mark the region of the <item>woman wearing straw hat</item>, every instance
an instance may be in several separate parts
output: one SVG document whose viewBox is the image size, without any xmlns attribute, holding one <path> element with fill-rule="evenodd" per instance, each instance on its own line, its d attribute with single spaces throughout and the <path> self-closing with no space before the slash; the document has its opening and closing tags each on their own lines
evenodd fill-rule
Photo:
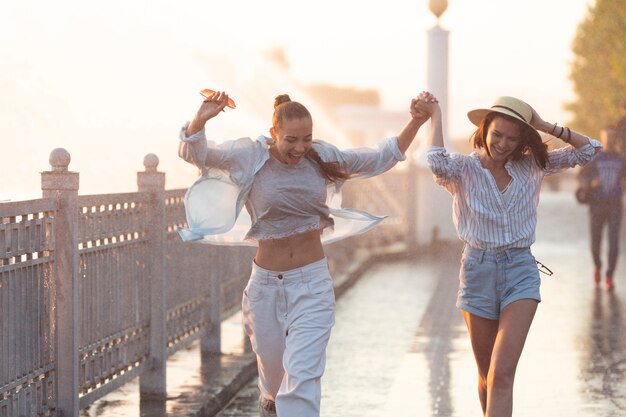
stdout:
<svg viewBox="0 0 626 417">
<path fill-rule="evenodd" d="M 456 153 L 448 154 L 444 147 L 440 109 L 436 102 L 418 101 L 418 107 L 432 116 L 428 161 L 436 182 L 447 190 L 453 197 L 454 221 L 459 238 L 465 243 L 459 277 L 460 282 L 457 303 L 466 322 L 479 374 L 478 385 L 479 397 L 484 415 L 493 417 L 512 416 L 512 389 L 516 367 L 540 298 L 540 282 L 538 266 L 529 248 L 534 241 L 540 186 L 544 177 L 564 169 L 589 163 L 602 145 L 568 128 L 545 122 L 530 105 L 513 97 L 498 97 L 490 108 L 473 110 L 468 113 L 469 120 L 478 127 L 471 137 L 475 151 L 468 155 Z M 538 131 L 560 138 L 569 145 L 549 152 Z"/>
<path fill-rule="evenodd" d="M 417 98 L 411 100 L 408 122 L 398 135 L 382 141 L 377 149 L 365 147 L 341 150 L 328 143 L 313 139 L 313 120 L 307 108 L 284 94 L 276 96 L 270 138 L 261 135 L 256 140 L 244 138 L 217 143 L 206 140 L 205 124 L 234 103 L 225 92 L 209 92 L 192 120 L 181 128 L 179 156 L 206 172 L 188 191 L 184 199 L 189 228 L 179 232 L 184 240 L 220 244 L 248 244 L 258 246 L 252 266 L 252 274 L 243 294 L 242 309 L 244 325 L 258 360 L 260 398 L 259 409 L 261 417 L 318 417 L 320 412 L 321 379 L 325 366 L 325 351 L 334 322 L 335 298 L 323 244 L 367 231 L 385 218 L 360 211 L 337 207 L 337 194 L 346 179 L 371 177 L 390 169 L 403 159 L 420 126 L 429 118 L 426 114 L 415 110 Z M 247 227 L 238 223 L 247 213 L 240 213 L 244 204 L 249 214 Z M 435 100 L 429 95 L 422 95 L 422 100 Z"/>
</svg>

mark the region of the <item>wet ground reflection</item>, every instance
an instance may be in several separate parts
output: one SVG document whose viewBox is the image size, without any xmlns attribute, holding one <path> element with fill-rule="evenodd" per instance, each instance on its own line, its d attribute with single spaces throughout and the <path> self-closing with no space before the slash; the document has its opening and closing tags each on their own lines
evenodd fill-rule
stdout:
<svg viewBox="0 0 626 417">
<path fill-rule="evenodd" d="M 626 340 L 622 304 L 618 295 L 614 292 L 609 292 L 596 288 L 593 294 L 588 327 L 588 340 L 583 343 L 585 347 L 585 354 L 581 363 L 581 376 L 583 384 L 583 392 L 592 402 L 605 401 L 612 402 L 621 409 L 626 410 Z"/>
<path fill-rule="evenodd" d="M 459 313 L 455 306 L 454 296 L 456 292 L 459 257 L 454 255 L 460 253 L 460 245 L 435 249 L 435 253 L 448 253 L 448 262 L 442 263 L 441 268 L 438 272 L 438 284 L 429 303 L 428 307 L 420 323 L 412 351 L 425 357 L 425 367 L 428 371 L 428 391 L 430 398 L 430 416 L 455 416 L 452 377 L 451 359 L 453 359 L 456 349 L 455 340 L 465 335 Z"/>
<path fill-rule="evenodd" d="M 460 250 L 444 248 L 436 257 L 386 266 L 371 271 L 339 300 L 336 326 L 331 337 L 327 372 L 323 379 L 322 415 L 326 417 L 374 416 L 385 417 L 461 417 L 482 415 L 477 393 L 477 372 L 466 329 L 455 303 Z M 595 291 L 592 279 L 592 266 L 588 248 L 586 207 L 577 205 L 570 193 L 544 193 L 540 204 L 537 242 L 533 247 L 534 255 L 555 272 L 553 277 L 542 276 L 542 299 L 517 370 L 514 398 L 514 417 L 565 416 L 588 417 L 614 417 L 626 415 L 626 382 L 624 378 L 626 349 L 623 305 L 626 298 L 626 265 L 618 271 L 616 292 Z M 253 406 L 243 398 L 223 413 L 219 417 L 252 417 L 258 415 Z M 247 389 L 248 398 L 256 398 L 253 382 Z"/>
<path fill-rule="evenodd" d="M 461 417 L 482 415 L 476 389 L 477 372 L 465 325 L 455 305 L 460 249 L 456 247 L 443 247 L 436 256 L 380 266 L 371 270 L 338 300 L 336 321 L 328 351 L 327 371 L 322 381 L 322 417 Z M 569 193 L 548 193 L 542 195 L 536 244 L 532 247 L 536 257 L 554 271 L 554 277 L 542 276 L 542 299 L 522 354 L 515 381 L 514 417 L 572 416 L 579 417 L 622 417 L 626 415 L 626 329 L 624 316 L 626 299 L 626 250 L 622 251 L 622 263 L 618 265 L 615 292 L 593 288 L 591 259 L 588 249 L 586 207 L 577 205 Z M 209 364 L 203 372 L 197 372 L 199 360 L 196 351 L 177 358 L 171 377 L 176 373 L 180 383 L 173 385 L 172 395 L 189 397 L 201 393 L 196 386 L 203 383 L 203 376 L 217 371 Z M 220 417 L 258 417 L 256 380 L 252 380 Z M 139 415 L 137 404 L 121 413 L 110 412 L 116 407 L 102 407 L 99 412 L 80 415 L 89 416 Z M 130 385 L 122 387 L 123 393 L 106 401 L 132 401 L 134 388 Z M 238 316 L 228 324 L 240 346 L 242 331 Z M 180 415 L 169 409 L 163 414 L 145 407 L 141 415 Z"/>
</svg>

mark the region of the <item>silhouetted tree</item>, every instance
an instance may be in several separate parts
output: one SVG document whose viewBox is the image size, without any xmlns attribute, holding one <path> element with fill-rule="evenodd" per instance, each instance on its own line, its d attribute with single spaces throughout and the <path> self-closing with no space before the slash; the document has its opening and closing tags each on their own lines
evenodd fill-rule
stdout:
<svg viewBox="0 0 626 417">
<path fill-rule="evenodd" d="M 596 138 L 603 127 L 616 123 L 619 117 L 618 104 L 626 99 L 626 4 L 624 0 L 596 0 L 595 5 L 590 7 L 584 20 L 579 24 L 573 44 L 574 59 L 571 69 L 571 78 L 578 99 L 571 103 L 566 107 L 573 113 L 572 127 Z"/>
</svg>

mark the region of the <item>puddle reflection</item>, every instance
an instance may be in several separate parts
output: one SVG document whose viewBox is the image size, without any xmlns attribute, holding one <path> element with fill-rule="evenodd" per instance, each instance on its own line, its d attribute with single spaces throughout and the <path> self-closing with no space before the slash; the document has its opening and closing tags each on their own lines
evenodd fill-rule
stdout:
<svg viewBox="0 0 626 417">
<path fill-rule="evenodd" d="M 583 345 L 587 348 L 582 356 L 581 371 L 583 382 L 582 392 L 593 401 L 608 401 L 617 405 L 623 410 L 626 406 L 626 393 L 624 388 L 626 369 L 626 342 L 622 303 L 618 295 L 613 291 L 606 291 L 597 287 L 593 295 L 588 330 L 589 341 Z"/>
</svg>

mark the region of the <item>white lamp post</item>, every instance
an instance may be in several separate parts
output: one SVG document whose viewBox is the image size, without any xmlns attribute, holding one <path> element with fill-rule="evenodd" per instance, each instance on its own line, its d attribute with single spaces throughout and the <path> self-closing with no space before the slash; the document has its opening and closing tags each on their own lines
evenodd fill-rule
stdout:
<svg viewBox="0 0 626 417">
<path fill-rule="evenodd" d="M 417 210 L 416 217 L 416 240 L 419 245 L 428 245 L 440 240 L 456 240 L 457 236 L 452 221 L 452 214 L 451 197 L 445 190 L 434 183 L 432 173 L 428 167 L 426 156 L 430 148 L 429 144 L 423 142 L 413 156 L 417 170 L 416 203 Z M 442 28 L 439 24 L 439 19 L 447 8 L 447 0 L 429 0 L 429 7 L 431 11 L 437 18 L 437 24 L 427 31 L 427 90 L 433 93 L 439 101 L 442 113 L 444 138 L 448 152 L 453 151 L 450 141 L 447 135 L 448 110 L 448 55 L 449 31 Z"/>
</svg>

